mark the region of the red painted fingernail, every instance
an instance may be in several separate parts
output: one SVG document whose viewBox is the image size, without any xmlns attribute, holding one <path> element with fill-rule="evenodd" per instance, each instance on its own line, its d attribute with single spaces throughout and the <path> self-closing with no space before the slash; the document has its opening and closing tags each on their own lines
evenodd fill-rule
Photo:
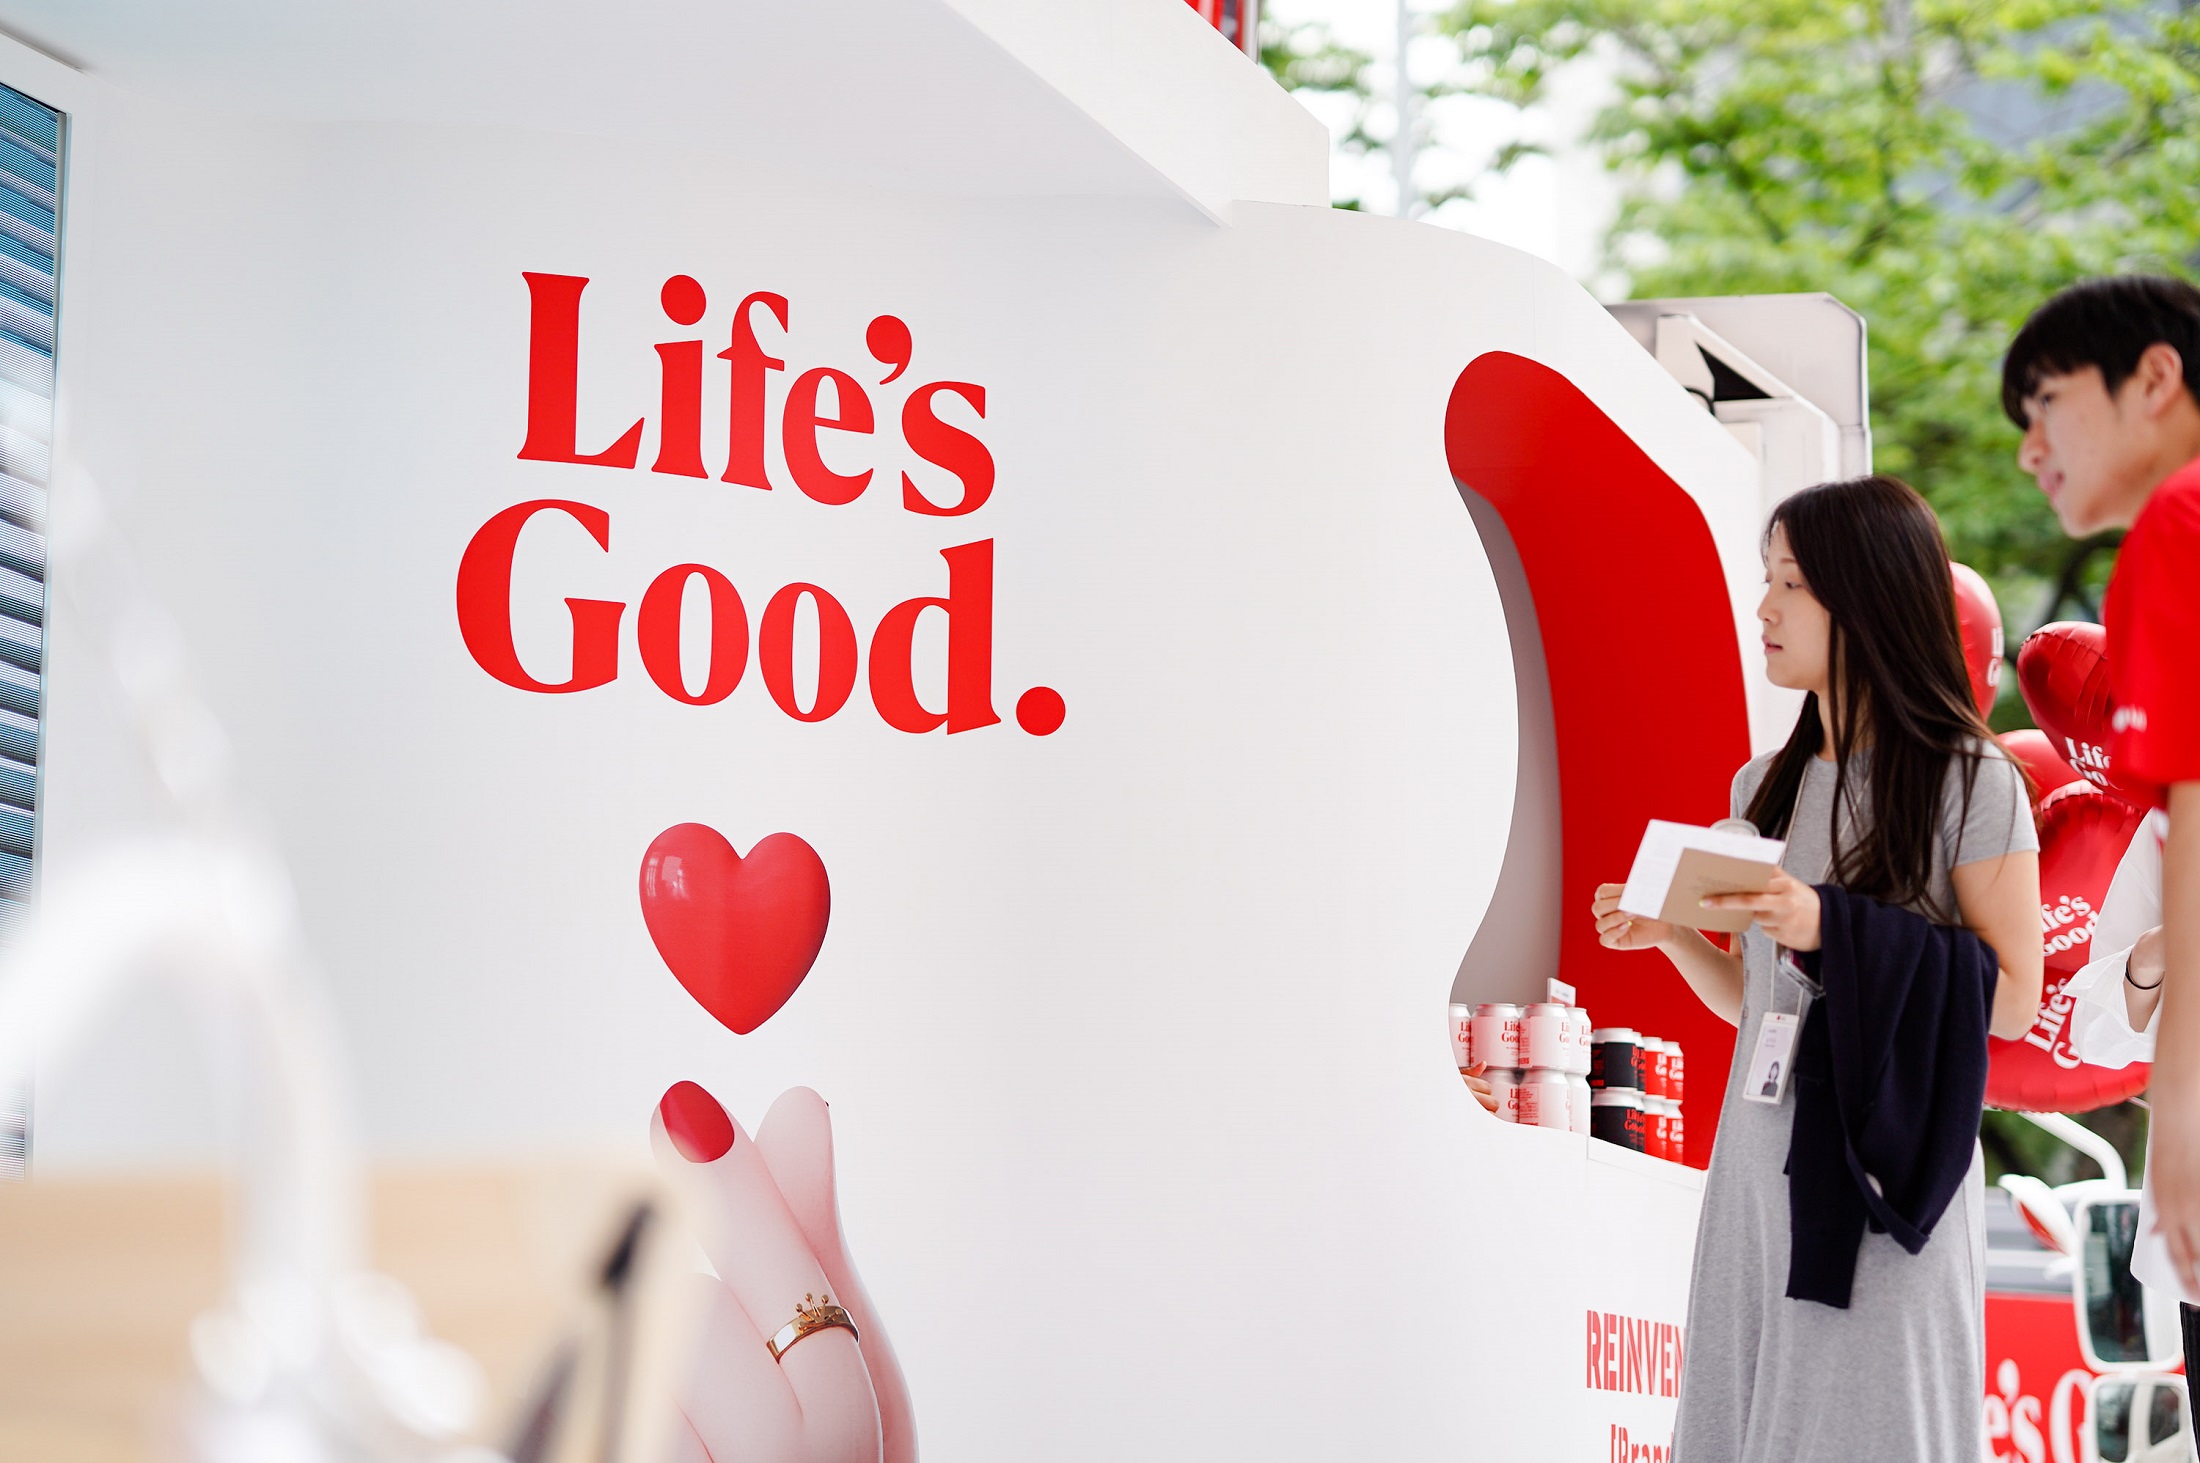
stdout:
<svg viewBox="0 0 2200 1463">
<path fill-rule="evenodd" d="M 735 1144 L 736 1132 L 731 1120 L 714 1097 L 693 1081 L 682 1081 L 669 1088 L 660 1102 L 660 1112 L 669 1138 L 683 1157 L 694 1163 L 708 1163 L 724 1155 Z"/>
</svg>

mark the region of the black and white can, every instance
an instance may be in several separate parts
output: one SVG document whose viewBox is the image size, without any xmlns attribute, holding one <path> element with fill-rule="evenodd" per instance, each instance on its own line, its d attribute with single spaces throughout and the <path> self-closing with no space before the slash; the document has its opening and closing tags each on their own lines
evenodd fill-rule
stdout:
<svg viewBox="0 0 2200 1463">
<path fill-rule="evenodd" d="M 1639 1152 L 1647 1151 L 1647 1134 L 1643 1096 L 1638 1090 L 1630 1088 L 1606 1088 L 1593 1091 L 1591 1136 Z"/>
<path fill-rule="evenodd" d="M 1592 1033 L 1590 1084 L 1594 1089 L 1640 1089 L 1644 1086 L 1641 1035 L 1631 1028 L 1600 1028 Z"/>
</svg>

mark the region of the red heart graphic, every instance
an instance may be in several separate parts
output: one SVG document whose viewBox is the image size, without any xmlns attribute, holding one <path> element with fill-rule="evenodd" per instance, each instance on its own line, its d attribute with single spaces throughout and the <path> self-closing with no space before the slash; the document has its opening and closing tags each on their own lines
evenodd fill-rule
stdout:
<svg viewBox="0 0 2200 1463">
<path fill-rule="evenodd" d="M 784 1005 L 808 974 L 822 945 L 830 915 L 830 885 L 824 864 L 810 844 L 790 833 L 775 833 L 758 841 L 745 860 L 720 833 L 706 825 L 688 822 L 665 830 L 647 848 L 640 871 L 640 898 L 645 922 L 658 952 L 681 984 L 710 1014 L 739 1035 L 755 1031 Z"/>
</svg>

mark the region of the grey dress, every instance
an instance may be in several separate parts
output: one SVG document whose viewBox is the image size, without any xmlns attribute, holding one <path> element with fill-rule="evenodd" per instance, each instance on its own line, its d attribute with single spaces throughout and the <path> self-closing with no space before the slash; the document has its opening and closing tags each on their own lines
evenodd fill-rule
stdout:
<svg viewBox="0 0 2200 1463">
<path fill-rule="evenodd" d="M 1672 1457 L 1675 1463 L 1950 1463 L 1981 1457 L 1984 1268 L 1982 1164 L 1975 1151 L 1971 1178 L 1940 1220 L 1923 1252 L 1911 1257 L 1887 1234 L 1866 1232 L 1848 1310 L 1785 1298 L 1789 1245 L 1786 1163 L 1794 1111 L 1793 1083 L 1778 1106 L 1743 1099 L 1744 1066 L 1765 1010 L 1807 1010 L 1808 991 L 1780 966 L 1772 940 L 1753 928 L 1743 936 L 1745 989 L 1739 1036 L 1705 1184 L 1692 1276 L 1685 1358 Z M 1965 817 L 1959 772 L 1947 780 L 1931 890 L 1945 912 L 1956 908 L 1948 868 L 2038 846 L 2022 780 L 2012 763 L 1995 755 L 1980 764 Z M 1828 879 L 1834 764 L 1813 758 L 1798 794 L 1782 866 L 1799 879 L 1818 884 Z M 1733 780 L 1733 812 L 1739 817 L 1770 765 L 1770 753 L 1747 764 Z M 1868 812 L 1867 758 L 1852 758 L 1847 802 Z"/>
</svg>

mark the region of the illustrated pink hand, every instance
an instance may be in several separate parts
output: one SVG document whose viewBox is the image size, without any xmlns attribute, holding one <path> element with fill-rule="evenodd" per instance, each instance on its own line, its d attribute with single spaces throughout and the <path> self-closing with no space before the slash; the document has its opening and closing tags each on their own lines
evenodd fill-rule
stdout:
<svg viewBox="0 0 2200 1463">
<path fill-rule="evenodd" d="M 915 1463 L 913 1411 L 899 1363 L 847 1253 L 838 1216 L 830 1122 L 825 1101 L 808 1088 L 792 1088 L 774 1103 L 752 1141 L 703 1087 L 683 1081 L 666 1092 L 652 1121 L 652 1144 L 661 1165 L 694 1183 L 702 1243 L 718 1277 L 697 1277 L 706 1288 L 694 1363 L 681 1395 L 682 1419 L 673 1450 L 674 1463 Z M 797 1310 L 830 1304 L 844 1308 L 857 1329 L 820 1329 L 787 1346 L 776 1361 L 766 1343 L 797 1318 Z"/>
</svg>

